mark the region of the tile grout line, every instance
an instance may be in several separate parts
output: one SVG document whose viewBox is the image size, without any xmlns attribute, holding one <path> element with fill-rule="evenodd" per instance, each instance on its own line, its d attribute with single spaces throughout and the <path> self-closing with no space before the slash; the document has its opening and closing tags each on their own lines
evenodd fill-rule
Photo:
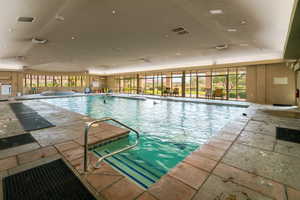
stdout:
<svg viewBox="0 0 300 200">
<path fill-rule="evenodd" d="M 236 138 L 235 138 L 227 149 L 221 157 L 217 162 L 217 163 L 212 169 L 210 173 L 206 179 L 196 191 L 196 193 L 192 196 L 191 200 L 192 198 L 193 200 L 196 195 L 207 181 L 212 174 L 214 175 L 213 172 L 216 168 L 221 162 L 221 161 L 225 156 L 227 153 L 231 148 L 237 140 L 240 135 L 245 128 L 249 123 L 249 121 L 252 119 L 248 118 L 247 122 L 245 124 L 241 130 L 240 130 L 239 134 L 237 134 Z"/>
</svg>

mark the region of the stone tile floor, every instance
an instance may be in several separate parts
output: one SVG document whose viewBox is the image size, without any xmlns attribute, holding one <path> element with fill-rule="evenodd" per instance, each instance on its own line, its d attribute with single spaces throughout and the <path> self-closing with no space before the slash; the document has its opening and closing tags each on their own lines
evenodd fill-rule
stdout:
<svg viewBox="0 0 300 200">
<path fill-rule="evenodd" d="M 204 200 L 300 200 L 300 144 L 276 140 L 276 127 L 283 127 L 300 129 L 300 110 L 295 108 L 291 109 L 259 105 L 251 105 L 247 110 L 246 115 L 234 120 L 221 129 L 220 133 L 190 155 L 156 183 L 147 191 L 142 189 L 104 162 L 99 169 L 91 168 L 88 174 L 82 174 L 83 149 L 82 142 L 83 129 L 85 122 L 93 120 L 88 117 L 37 101 L 28 101 L 24 103 L 30 106 L 51 122 L 57 125 L 57 127 L 31 132 L 38 142 L 32 145 L 0 151 L 0 177 L 15 173 L 19 169 L 30 168 L 37 164 L 48 162 L 50 158 L 55 157 L 63 158 L 71 167 L 98 199 L 119 200 Z M 23 133 L 22 129 L 16 118 L 6 103 L 2 102 L 0 106 L 0 138 Z M 129 131 L 105 124 L 92 129 L 89 140 L 91 144 L 127 134 Z M 94 163 L 96 158 L 93 154 L 89 154 L 90 162 Z M 0 200 L 2 195 L 0 191 Z"/>
</svg>

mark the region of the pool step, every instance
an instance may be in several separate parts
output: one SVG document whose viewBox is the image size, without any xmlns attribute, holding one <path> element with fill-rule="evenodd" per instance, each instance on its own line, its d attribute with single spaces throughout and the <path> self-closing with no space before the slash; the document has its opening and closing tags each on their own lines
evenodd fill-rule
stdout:
<svg viewBox="0 0 300 200">
<path fill-rule="evenodd" d="M 154 183 L 162 176 L 167 172 L 158 168 L 144 160 L 140 158 L 132 153 L 128 153 L 124 152 L 126 153 L 121 153 L 117 154 L 105 159 L 105 162 L 109 164 L 117 170 L 131 179 L 143 188 L 147 189 Z M 100 157 L 110 153 L 116 150 L 116 147 L 124 146 L 124 143 L 126 143 L 126 139 L 122 139 L 117 141 L 97 148 L 92 151 Z M 128 144 L 128 138 L 127 141 Z"/>
</svg>

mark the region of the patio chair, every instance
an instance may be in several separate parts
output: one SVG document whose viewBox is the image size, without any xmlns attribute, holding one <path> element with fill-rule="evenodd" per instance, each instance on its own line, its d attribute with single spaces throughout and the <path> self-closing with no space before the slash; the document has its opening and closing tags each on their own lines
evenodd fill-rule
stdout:
<svg viewBox="0 0 300 200">
<path fill-rule="evenodd" d="M 175 96 L 179 96 L 179 88 L 174 88 L 172 94 Z"/>
<path fill-rule="evenodd" d="M 223 93 L 223 89 L 218 88 L 216 89 L 215 90 L 213 94 L 213 98 L 215 99 L 217 97 L 221 97 L 222 100 L 224 95 Z"/>
<path fill-rule="evenodd" d="M 163 95 L 170 95 L 171 93 L 171 89 L 167 87 L 168 88 L 164 88 L 163 93 Z"/>
</svg>

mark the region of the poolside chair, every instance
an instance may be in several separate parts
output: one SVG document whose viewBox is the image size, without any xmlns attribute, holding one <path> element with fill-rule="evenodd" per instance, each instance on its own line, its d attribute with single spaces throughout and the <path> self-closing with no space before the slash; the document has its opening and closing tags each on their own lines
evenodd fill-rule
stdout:
<svg viewBox="0 0 300 200">
<path fill-rule="evenodd" d="M 223 89 L 218 88 L 216 89 L 215 90 L 213 94 L 213 98 L 215 99 L 217 97 L 221 97 L 222 100 L 224 95 L 223 93 Z"/>
<path fill-rule="evenodd" d="M 163 91 L 163 95 L 170 95 L 171 93 L 171 89 L 167 87 L 167 89 L 166 87 Z"/>
<path fill-rule="evenodd" d="M 179 88 L 174 88 L 172 94 L 175 96 L 179 96 Z"/>
</svg>

